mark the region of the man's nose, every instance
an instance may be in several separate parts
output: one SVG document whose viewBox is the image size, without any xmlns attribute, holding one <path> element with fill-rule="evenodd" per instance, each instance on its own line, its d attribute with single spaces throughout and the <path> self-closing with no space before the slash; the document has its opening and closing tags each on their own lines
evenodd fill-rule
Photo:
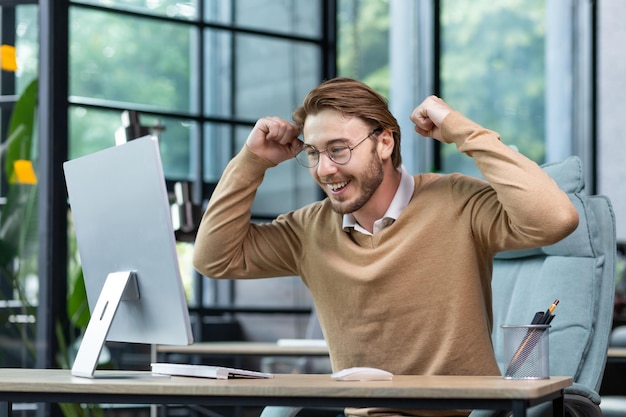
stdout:
<svg viewBox="0 0 626 417">
<path fill-rule="evenodd" d="M 337 169 L 337 164 L 330 158 L 326 152 L 321 152 L 319 155 L 319 159 L 317 168 L 318 176 L 322 177 L 334 173 Z"/>
</svg>

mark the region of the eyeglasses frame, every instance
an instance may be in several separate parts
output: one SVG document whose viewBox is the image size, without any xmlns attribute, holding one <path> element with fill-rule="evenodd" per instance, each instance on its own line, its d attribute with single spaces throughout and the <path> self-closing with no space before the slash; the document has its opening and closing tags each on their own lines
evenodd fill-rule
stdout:
<svg viewBox="0 0 626 417">
<path fill-rule="evenodd" d="M 377 127 L 355 145 L 351 147 L 344 140 L 338 139 L 334 140 L 340 142 L 344 144 L 345 148 L 349 150 L 349 155 L 348 159 L 344 162 L 339 162 L 334 159 L 328 152 L 328 148 L 323 150 L 317 150 L 314 146 L 306 144 L 299 138 L 300 146 L 294 156 L 297 162 L 301 165 L 308 168 L 314 168 L 319 165 L 320 157 L 322 153 L 326 153 L 327 157 L 334 163 L 340 165 L 344 165 L 348 163 L 351 159 L 352 155 L 352 151 L 368 139 L 373 135 L 378 132 L 380 133 L 383 129 L 381 127 Z M 313 149 L 317 154 L 317 162 L 313 165 L 305 164 L 300 161 L 297 157 L 299 153 L 304 151 L 305 147 Z"/>
</svg>

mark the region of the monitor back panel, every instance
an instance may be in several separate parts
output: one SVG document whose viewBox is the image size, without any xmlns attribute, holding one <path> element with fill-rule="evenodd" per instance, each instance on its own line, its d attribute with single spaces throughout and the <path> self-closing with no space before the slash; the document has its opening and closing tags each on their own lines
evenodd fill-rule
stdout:
<svg viewBox="0 0 626 417">
<path fill-rule="evenodd" d="M 131 270 L 136 272 L 140 300 L 121 302 L 107 340 L 142 343 L 189 344 L 192 339 L 188 315 L 176 252 L 168 199 L 158 145 L 156 138 L 148 136 L 130 142 L 66 162 L 64 167 L 72 217 L 81 259 L 90 308 L 93 309 L 108 273 Z"/>
</svg>

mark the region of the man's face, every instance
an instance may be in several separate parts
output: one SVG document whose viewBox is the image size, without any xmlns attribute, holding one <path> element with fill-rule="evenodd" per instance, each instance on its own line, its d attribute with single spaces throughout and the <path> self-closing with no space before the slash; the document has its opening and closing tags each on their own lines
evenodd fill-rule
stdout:
<svg viewBox="0 0 626 417">
<path fill-rule="evenodd" d="M 324 110 L 316 114 L 307 116 L 303 130 L 304 142 L 320 152 L 318 164 L 310 169 L 311 174 L 330 199 L 333 209 L 340 214 L 353 213 L 365 206 L 370 200 L 382 182 L 383 176 L 383 164 L 376 150 L 376 143 L 367 136 L 372 133 L 371 127 L 359 118 L 346 118 L 336 111 Z M 344 164 L 338 164 L 330 159 L 326 150 L 333 146 L 342 146 L 345 144 L 352 148 L 350 160 Z"/>
</svg>

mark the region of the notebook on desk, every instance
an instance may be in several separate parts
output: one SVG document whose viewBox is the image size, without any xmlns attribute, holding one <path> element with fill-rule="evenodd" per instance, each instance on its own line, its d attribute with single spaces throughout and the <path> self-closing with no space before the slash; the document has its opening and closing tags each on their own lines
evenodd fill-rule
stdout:
<svg viewBox="0 0 626 417">
<path fill-rule="evenodd" d="M 152 373 L 157 374 L 176 376 L 184 376 L 204 378 L 217 379 L 242 378 L 253 378 L 262 379 L 273 378 L 273 374 L 255 371 L 218 366 L 187 364 L 161 363 L 151 363 Z"/>
</svg>

